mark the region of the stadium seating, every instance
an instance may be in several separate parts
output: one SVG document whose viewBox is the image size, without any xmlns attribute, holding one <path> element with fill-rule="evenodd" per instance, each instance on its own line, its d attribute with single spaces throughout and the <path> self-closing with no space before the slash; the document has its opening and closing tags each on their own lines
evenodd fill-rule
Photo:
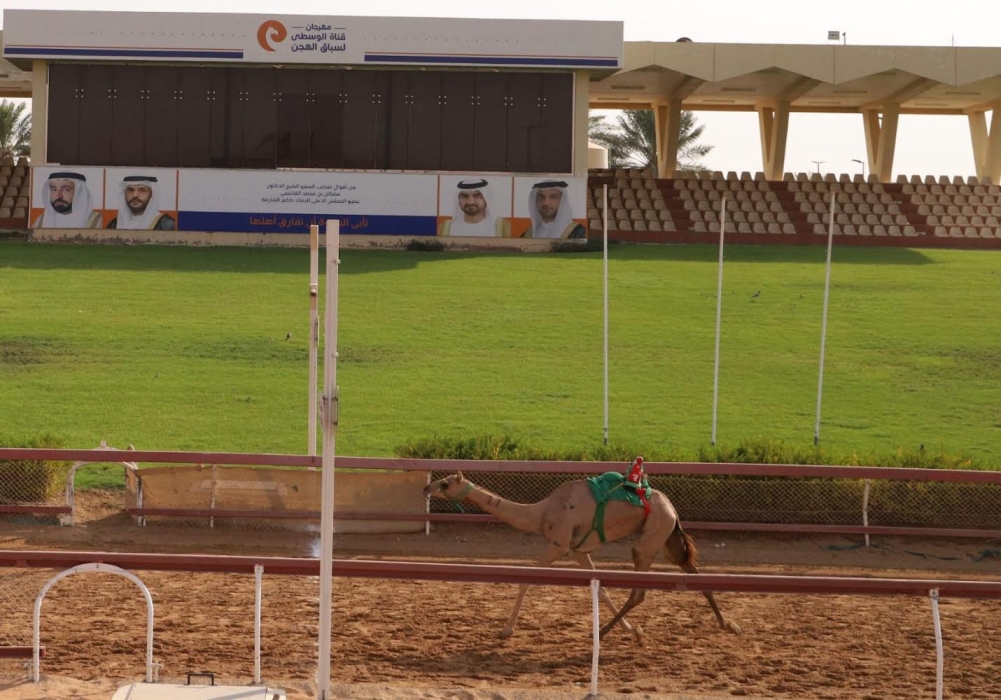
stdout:
<svg viewBox="0 0 1001 700">
<path fill-rule="evenodd" d="M 832 198 L 835 202 L 834 235 L 850 237 L 849 243 L 871 244 L 879 239 L 891 244 L 920 245 L 919 241 L 902 242 L 906 239 L 995 239 L 1001 248 L 1001 189 L 986 179 L 939 176 L 898 176 L 896 183 L 879 183 L 875 177 L 843 174 L 785 173 L 781 181 L 767 181 L 763 173 L 735 172 L 692 173 L 670 179 L 653 179 L 648 172 L 635 169 L 591 170 L 587 205 L 589 226 L 595 232 L 602 231 L 602 187 L 608 185 L 609 231 L 652 232 L 686 234 L 719 233 L 721 201 L 727 199 L 726 231 L 765 241 L 772 237 L 800 236 L 808 242 L 828 235 Z M 633 235 L 629 240 L 644 240 L 643 235 Z"/>
<path fill-rule="evenodd" d="M 29 207 L 30 177 L 30 171 L 26 159 L 22 157 L 15 162 L 12 158 L 6 159 L 0 166 L 0 220 L 4 220 L 4 225 L 14 227 L 26 227 Z"/>
</svg>

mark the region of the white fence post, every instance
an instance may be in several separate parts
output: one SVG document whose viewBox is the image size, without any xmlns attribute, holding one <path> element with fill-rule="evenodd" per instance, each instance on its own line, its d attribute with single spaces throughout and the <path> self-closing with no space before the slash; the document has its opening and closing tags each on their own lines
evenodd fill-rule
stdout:
<svg viewBox="0 0 1001 700">
<path fill-rule="evenodd" d="M 600 644 L 600 627 L 599 602 L 600 580 L 596 580 L 592 579 L 590 583 L 592 596 L 593 640 L 592 665 L 591 686 L 591 697 L 597 697 L 598 693 L 598 675 Z"/>
<path fill-rule="evenodd" d="M 944 682 L 944 653 L 939 610 L 939 589 L 931 589 L 929 593 L 931 601 L 936 649 L 936 700 L 943 700 Z"/>
<path fill-rule="evenodd" d="M 868 517 L 868 509 L 871 481 L 869 478 L 864 481 L 863 506 L 863 510 L 862 514 L 863 518 L 863 525 L 867 528 L 869 524 Z M 864 536 L 865 540 L 865 545 L 868 549 L 870 545 L 870 535 L 866 532 Z"/>
<path fill-rule="evenodd" d="M 254 568 L 255 574 L 255 637 L 254 660 L 255 664 L 254 679 L 255 684 L 261 683 L 261 630 L 262 608 L 262 580 L 264 569 L 262 565 L 256 564 Z"/>
</svg>

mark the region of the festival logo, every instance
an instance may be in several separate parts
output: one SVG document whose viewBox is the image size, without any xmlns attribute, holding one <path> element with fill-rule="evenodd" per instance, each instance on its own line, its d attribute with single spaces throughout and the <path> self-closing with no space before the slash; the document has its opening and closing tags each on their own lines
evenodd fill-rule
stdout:
<svg viewBox="0 0 1001 700">
<path fill-rule="evenodd" d="M 257 39 L 260 46 L 265 50 L 273 53 L 275 49 L 270 42 L 278 43 L 282 42 L 287 38 L 288 34 L 286 27 L 280 22 L 276 20 L 269 20 L 262 23 L 259 28 L 257 34 Z"/>
</svg>

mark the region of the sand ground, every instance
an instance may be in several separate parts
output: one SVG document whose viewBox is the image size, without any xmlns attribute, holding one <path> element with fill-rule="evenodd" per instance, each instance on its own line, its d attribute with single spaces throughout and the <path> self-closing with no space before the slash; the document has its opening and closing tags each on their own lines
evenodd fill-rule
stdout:
<svg viewBox="0 0 1001 700">
<path fill-rule="evenodd" d="M 599 683 L 603 698 L 820 698 L 832 700 L 917 700 L 935 697 L 935 648 L 930 604 L 927 598 L 719 594 L 722 611 L 744 629 L 740 637 L 719 630 L 701 594 L 652 592 L 629 619 L 645 628 L 645 645 L 639 646 L 621 629 L 611 632 L 602 644 Z M 336 578 L 334 583 L 333 696 L 354 699 L 580 700 L 589 694 L 591 657 L 590 602 L 586 588 L 531 588 L 513 638 L 498 638 L 517 592 L 516 586 Z M 143 677 L 143 601 L 129 582 L 102 574 L 65 578 L 46 597 L 41 636 L 49 654 L 41 666 L 48 684 L 0 686 L 0 699 L 108 699 L 117 685 Z M 999 544 L 974 540 L 874 540 L 875 548 L 837 549 L 855 542 L 854 538 L 694 533 L 705 571 L 1001 580 L 1001 562 L 994 556 L 973 560 Z M 253 670 L 253 576 L 137 572 L 152 592 L 156 609 L 155 657 L 165 680 L 182 679 L 189 671 L 212 671 L 225 682 L 249 683 Z M 186 552 L 310 556 L 314 536 L 275 530 L 155 525 L 140 530 L 120 511 L 119 494 L 81 494 L 81 523 L 75 529 L 0 522 L 0 548 Z M 264 682 L 288 689 L 290 699 L 311 698 L 318 610 L 316 578 L 264 576 L 262 662 Z M 429 535 L 340 535 L 335 538 L 336 557 L 528 564 L 541 552 L 541 540 L 500 525 L 440 525 Z M 1001 658 L 995 653 L 1001 633 L 1001 601 L 943 600 L 940 608 L 945 643 L 945 696 L 990 700 L 1001 697 Z M 9 604 L 5 629 L 25 629 L 24 606 L 53 572 L 0 569 L 0 591 L 24 591 L 20 605 Z M 630 568 L 629 544 L 614 543 L 594 556 L 600 568 Z M 624 601 L 625 591 L 611 591 L 614 601 Z"/>
</svg>

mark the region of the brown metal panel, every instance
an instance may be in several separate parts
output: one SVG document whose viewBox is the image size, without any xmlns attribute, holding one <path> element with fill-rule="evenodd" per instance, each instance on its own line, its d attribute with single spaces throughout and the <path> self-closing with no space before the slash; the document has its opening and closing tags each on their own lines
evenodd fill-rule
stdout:
<svg viewBox="0 0 1001 700">
<path fill-rule="evenodd" d="M 542 172 L 567 173 L 572 172 L 573 144 L 573 117 L 574 113 L 573 96 L 573 74 L 546 74 L 543 79 L 544 93 L 541 112 L 543 128 L 542 155 L 538 170 Z"/>
<path fill-rule="evenodd" d="M 82 67 L 81 73 L 80 128 L 80 165 L 107 165 L 111 158 L 113 108 L 114 68 L 108 65 L 88 65 Z"/>
<path fill-rule="evenodd" d="M 343 167 L 353 169 L 373 169 L 376 161 L 377 137 L 377 105 L 375 95 L 378 89 L 375 71 L 360 70 L 345 72 L 344 77 L 344 112 L 342 136 Z"/>
<path fill-rule="evenodd" d="M 310 166 L 314 168 L 340 168 L 343 164 L 342 139 L 344 104 L 343 99 L 343 71 L 327 70 L 312 70 L 310 78 L 310 117 L 311 121 Z"/>
<path fill-rule="evenodd" d="M 310 130 L 311 126 L 310 91 L 310 71 L 302 69 L 284 69 L 277 72 L 277 151 L 276 155 L 278 167 L 295 167 L 304 168 L 310 166 Z"/>
<path fill-rule="evenodd" d="M 441 116 L 441 169 L 448 171 L 468 171 L 474 169 L 474 118 L 475 74 L 470 72 L 442 72 L 441 77 L 442 93 Z"/>
<path fill-rule="evenodd" d="M 178 67 L 150 65 L 147 69 L 144 90 L 144 97 L 146 105 L 145 114 L 144 143 L 145 165 L 157 167 L 178 167 L 178 138 L 180 134 L 178 80 Z"/>
<path fill-rule="evenodd" d="M 47 128 L 47 157 L 49 162 L 76 165 L 80 164 L 80 74 L 83 67 L 75 64 L 50 64 L 48 68 L 49 74 Z"/>
<path fill-rule="evenodd" d="M 277 159 L 277 120 L 278 92 L 276 82 L 278 70 L 267 68 L 234 69 L 242 72 L 245 97 L 243 103 L 243 167 L 255 169 L 272 169 L 276 167 Z"/>
<path fill-rule="evenodd" d="M 202 168 L 211 166 L 212 120 L 213 100 L 212 69 L 189 67 L 179 67 L 176 73 L 176 98 L 177 110 L 176 165 L 180 167 L 197 167 Z M 166 96 L 161 93 L 160 100 Z"/>
<path fill-rule="evenodd" d="M 441 152 L 442 144 L 442 72 L 414 72 L 410 74 L 410 87 L 411 101 L 409 112 L 408 167 L 412 170 L 437 170 L 441 168 L 442 156 Z"/>
<path fill-rule="evenodd" d="M 542 141 L 541 102 L 543 86 L 543 75 L 536 73 L 510 74 L 508 93 L 507 166 L 511 172 L 539 172 L 542 158 Z"/>
<path fill-rule="evenodd" d="M 387 135 L 388 155 L 386 161 L 386 168 L 394 170 L 403 170 L 408 169 L 408 147 L 411 136 L 410 123 L 410 112 L 413 99 L 410 86 L 411 76 L 419 74 L 411 71 L 392 71 L 389 77 L 389 99 L 387 105 Z"/>
<path fill-rule="evenodd" d="M 145 121 L 146 101 L 145 96 L 146 68 L 142 66 L 128 65 L 118 65 L 113 67 L 111 157 L 107 164 L 121 166 L 137 166 L 146 165 L 145 156 Z"/>
<path fill-rule="evenodd" d="M 381 71 L 372 71 L 371 81 L 372 89 L 371 97 L 372 109 L 372 125 L 375 132 L 375 142 L 373 156 L 373 169 L 382 170 L 389 168 L 389 112 L 391 96 L 390 72 Z"/>
<path fill-rule="evenodd" d="M 489 73 L 475 73 L 474 126 L 474 170 L 486 172 L 493 171 L 499 172 L 507 170 L 508 93 L 509 74 L 503 73 Z"/>
</svg>

